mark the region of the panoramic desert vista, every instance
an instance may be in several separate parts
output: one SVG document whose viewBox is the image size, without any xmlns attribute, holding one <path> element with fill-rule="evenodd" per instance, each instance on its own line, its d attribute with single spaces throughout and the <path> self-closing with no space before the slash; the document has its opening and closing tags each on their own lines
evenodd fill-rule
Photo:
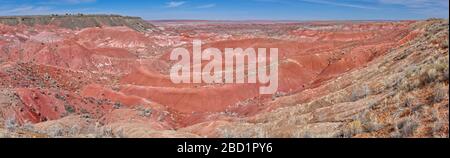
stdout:
<svg viewBox="0 0 450 158">
<path fill-rule="evenodd" d="M 0 137 L 5 138 L 212 138 L 427 138 L 449 138 L 449 24 L 447 19 L 409 20 L 274 21 L 264 20 L 229 21 L 225 20 L 148 20 L 138 17 L 104 14 L 54 14 L 34 16 L 0 16 Z M 228 83 L 224 82 L 204 83 L 174 83 L 171 79 L 171 70 L 179 60 L 172 60 L 171 54 L 175 48 L 184 48 L 192 54 L 194 40 L 202 41 L 202 49 L 217 48 L 223 56 L 227 55 L 226 48 L 278 48 L 277 76 L 277 91 L 272 94 L 260 94 L 260 88 L 264 83 Z M 268 59 L 251 61 L 243 66 L 249 66 L 251 62 L 268 66 Z M 245 67 L 245 80 L 251 77 L 250 67 Z M 229 73 L 228 64 L 223 63 L 221 73 Z M 201 63 L 198 67 L 206 67 L 210 59 Z M 230 67 L 237 67 L 237 61 Z"/>
</svg>

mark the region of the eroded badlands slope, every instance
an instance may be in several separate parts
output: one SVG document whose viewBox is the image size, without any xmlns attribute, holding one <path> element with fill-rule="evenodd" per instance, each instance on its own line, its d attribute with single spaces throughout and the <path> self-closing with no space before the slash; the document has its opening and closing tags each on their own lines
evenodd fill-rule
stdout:
<svg viewBox="0 0 450 158">
<path fill-rule="evenodd" d="M 32 27 L 25 24 L 0 24 L 0 106 L 1 122 L 0 131 L 4 136 L 15 137 L 448 137 L 448 22 L 441 20 L 427 21 L 375 22 L 244 23 L 153 22 L 146 30 L 137 30 L 128 23 L 118 26 L 99 23 L 94 27 L 66 28 L 53 23 L 37 23 Z M 279 48 L 280 57 L 279 88 L 275 95 L 258 95 L 258 84 L 173 84 L 169 78 L 169 71 L 174 62 L 169 60 L 169 54 L 173 48 L 180 47 L 190 48 L 193 39 L 202 39 L 204 48 Z"/>
</svg>

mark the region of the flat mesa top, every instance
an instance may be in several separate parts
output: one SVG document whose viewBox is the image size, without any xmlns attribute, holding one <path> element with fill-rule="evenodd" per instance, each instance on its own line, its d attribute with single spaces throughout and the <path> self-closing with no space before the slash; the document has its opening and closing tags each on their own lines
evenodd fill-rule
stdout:
<svg viewBox="0 0 450 158">
<path fill-rule="evenodd" d="M 49 18 L 47 17 L 58 18 L 75 17 L 115 17 L 128 18 L 132 18 L 141 19 L 140 17 L 126 16 L 111 14 L 53 14 L 49 15 L 23 15 L 5 16 L 0 16 L 0 19 L 9 19 L 26 18 Z"/>
</svg>

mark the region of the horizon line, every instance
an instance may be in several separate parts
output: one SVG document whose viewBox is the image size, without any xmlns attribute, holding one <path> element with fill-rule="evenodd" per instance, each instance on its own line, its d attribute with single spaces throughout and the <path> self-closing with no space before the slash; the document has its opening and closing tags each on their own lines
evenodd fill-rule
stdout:
<svg viewBox="0 0 450 158">
<path fill-rule="evenodd" d="M 58 14 L 54 13 L 56 14 L 39 14 L 31 15 L 33 14 L 25 15 L 0 15 L 0 17 L 19 17 L 42 16 L 58 16 L 62 17 L 67 16 L 112 16 L 133 17 L 137 17 L 142 19 L 146 21 L 160 22 L 181 21 L 188 21 L 209 22 L 207 21 L 214 22 L 241 22 L 245 21 L 264 22 L 306 22 L 317 21 L 321 22 L 334 21 L 362 21 L 360 22 L 369 21 L 420 21 L 432 19 L 438 19 L 449 20 L 449 18 L 441 18 L 433 17 L 422 19 L 307 19 L 301 20 L 297 19 L 180 19 L 172 18 L 174 19 L 169 18 L 159 19 L 146 19 L 141 16 L 137 16 L 117 14 L 100 13 L 96 14 L 82 13 L 72 13 Z"/>
</svg>

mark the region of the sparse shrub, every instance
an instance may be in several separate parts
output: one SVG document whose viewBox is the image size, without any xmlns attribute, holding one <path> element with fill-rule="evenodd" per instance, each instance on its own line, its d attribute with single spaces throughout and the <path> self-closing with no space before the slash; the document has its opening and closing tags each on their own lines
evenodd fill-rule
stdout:
<svg viewBox="0 0 450 158">
<path fill-rule="evenodd" d="M 113 130 L 110 128 L 100 128 L 100 129 L 96 134 L 96 138 L 113 138 L 114 136 Z"/>
<path fill-rule="evenodd" d="M 341 129 L 338 134 L 333 137 L 340 138 L 351 138 L 353 136 L 349 129 L 345 128 L 343 129 Z"/>
<path fill-rule="evenodd" d="M 62 137 L 64 134 L 63 127 L 62 129 L 61 125 L 57 124 L 53 124 L 55 125 L 50 126 L 47 130 L 46 132 L 49 136 L 53 138 Z"/>
<path fill-rule="evenodd" d="M 370 95 L 371 94 L 371 90 L 369 86 L 367 85 L 365 85 L 360 88 L 355 89 L 352 91 L 351 98 L 352 101 L 356 101 L 360 99 L 364 98 Z"/>
<path fill-rule="evenodd" d="M 272 95 L 272 100 L 276 100 L 274 99 L 287 95 L 285 93 L 281 92 L 276 92 L 276 93 Z"/>
<path fill-rule="evenodd" d="M 423 84 L 427 84 L 435 82 L 444 81 L 448 81 L 448 73 L 449 65 L 448 56 L 445 58 L 441 58 L 435 61 L 429 65 L 425 66 L 420 73 L 420 76 L 419 76 Z"/>
<path fill-rule="evenodd" d="M 448 81 L 448 56 L 444 58 L 440 58 L 433 61 L 429 61 L 428 60 L 427 65 L 421 67 L 413 66 L 408 67 L 405 71 L 405 74 L 399 85 L 399 89 L 406 91 L 410 91 L 428 84 L 443 81 Z"/>
<path fill-rule="evenodd" d="M 350 138 L 357 134 L 361 133 L 365 130 L 363 130 L 363 126 L 362 124 L 359 120 L 355 120 L 351 122 L 350 122 L 347 127 L 348 128 L 345 128 L 342 132 L 341 136 L 344 138 Z"/>
<path fill-rule="evenodd" d="M 414 96 L 408 95 L 403 99 L 403 100 L 398 103 L 400 103 L 399 106 L 404 107 L 410 107 L 414 106 L 416 100 Z"/>
<path fill-rule="evenodd" d="M 448 39 L 444 39 L 446 40 L 442 40 L 440 45 L 441 47 L 441 49 L 448 49 L 449 47 L 449 43 Z"/>
<path fill-rule="evenodd" d="M 310 132 L 306 131 L 301 133 L 298 135 L 298 138 L 314 138 L 311 134 Z"/>
<path fill-rule="evenodd" d="M 222 137 L 225 138 L 233 138 L 233 135 L 231 131 L 227 128 L 222 128 L 218 131 L 220 131 Z"/>
<path fill-rule="evenodd" d="M 447 96 L 448 94 L 448 89 L 446 89 L 444 84 L 439 84 L 435 86 L 433 94 L 433 103 L 438 103 L 442 101 L 446 98 L 449 96 Z"/>
<path fill-rule="evenodd" d="M 410 81 L 409 83 L 408 79 L 404 78 L 406 79 L 403 79 L 400 83 L 399 88 L 400 90 L 409 91 L 412 89 L 410 85 Z"/>
<path fill-rule="evenodd" d="M 400 89 L 409 92 L 407 91 L 411 91 L 421 86 L 422 85 L 422 81 L 418 79 L 408 80 L 406 77 L 401 83 L 399 87 L 400 87 Z"/>
<path fill-rule="evenodd" d="M 438 138 L 445 138 L 449 136 L 444 133 L 446 133 L 448 134 L 448 132 L 449 131 L 445 132 L 445 128 L 449 128 L 448 127 L 448 122 L 447 122 L 438 121 L 434 122 L 432 129 L 433 137 Z M 447 124 L 447 127 L 446 126 Z"/>
<path fill-rule="evenodd" d="M 370 100 L 367 105 L 368 105 L 369 109 L 375 109 L 375 108 L 378 104 L 378 102 L 374 100 Z"/>
<path fill-rule="evenodd" d="M 433 68 L 429 68 L 431 69 L 425 70 L 427 72 L 422 72 L 422 75 L 424 79 L 422 80 L 425 81 L 425 83 L 431 83 L 437 80 L 438 76 L 439 75 L 437 70 Z"/>
<path fill-rule="evenodd" d="M 113 106 L 114 109 L 120 109 L 123 105 L 119 102 L 115 102 Z"/>
<path fill-rule="evenodd" d="M 445 57 L 441 58 L 440 59 L 436 61 L 435 66 L 437 70 L 438 70 L 440 74 L 439 73 L 440 77 L 439 75 L 439 81 L 447 81 L 448 83 L 449 77 L 449 57 L 447 54 Z"/>
<path fill-rule="evenodd" d="M 124 134 L 123 129 L 118 129 L 120 130 L 116 130 L 114 133 L 115 138 L 126 138 L 128 137 Z"/>
<path fill-rule="evenodd" d="M 402 138 L 402 134 L 397 130 L 396 130 L 390 134 L 390 137 L 393 138 Z"/>
<path fill-rule="evenodd" d="M 161 122 L 165 120 L 167 115 L 167 114 L 168 113 L 165 112 L 161 113 L 158 117 L 158 121 Z"/>
<path fill-rule="evenodd" d="M 256 138 L 268 138 L 269 136 L 268 130 L 263 127 L 259 126 L 250 130 L 254 130 L 251 132 L 245 132 L 249 134 L 254 133 L 254 134 Z M 244 135 L 240 137 L 253 137 L 250 135 L 246 136 Z"/>
<path fill-rule="evenodd" d="M 18 122 L 17 124 L 15 117 L 11 117 L 5 120 L 5 126 L 8 131 L 15 131 L 18 126 Z"/>
<path fill-rule="evenodd" d="M 397 128 L 401 135 L 401 137 L 407 137 L 412 136 L 419 125 L 418 122 L 411 117 L 409 117 L 400 121 L 396 124 L 396 128 Z"/>
<path fill-rule="evenodd" d="M 34 126 L 31 122 L 27 121 L 22 125 L 22 127 L 21 128 L 28 131 L 35 131 Z"/>
<path fill-rule="evenodd" d="M 423 84 L 422 83 L 419 79 L 414 79 L 413 81 L 412 79 L 411 85 L 409 87 L 409 91 L 414 90 L 414 89 L 419 87 Z"/>
<path fill-rule="evenodd" d="M 68 134 L 70 136 L 75 137 L 80 133 L 81 129 L 78 125 L 73 125 L 75 126 L 70 127 Z"/>
<path fill-rule="evenodd" d="M 89 127 L 87 136 L 91 138 L 125 138 L 125 136 L 123 132 L 123 130 L 118 130 L 114 131 L 111 127 L 102 126 L 104 127 L 99 127 L 99 125 L 97 122 L 96 125 L 90 125 Z"/>
<path fill-rule="evenodd" d="M 75 113 L 76 112 L 73 106 L 67 103 L 65 103 L 64 106 L 67 113 L 72 114 L 70 113 Z"/>
<path fill-rule="evenodd" d="M 382 81 L 384 88 L 384 89 L 388 89 L 399 86 L 401 84 L 402 80 L 405 77 L 400 74 L 397 74 L 390 76 L 383 80 Z"/>
<path fill-rule="evenodd" d="M 152 113 L 152 109 L 146 109 L 148 108 L 144 109 L 140 109 L 139 111 L 139 115 L 143 117 L 150 117 Z"/>
<path fill-rule="evenodd" d="M 362 112 L 353 119 L 355 120 L 360 121 L 363 132 L 370 132 L 378 130 L 382 128 L 383 126 L 377 123 L 375 119 L 370 115 L 369 110 L 370 109 L 366 109 L 366 110 Z"/>
<path fill-rule="evenodd" d="M 445 70 L 444 68 L 444 81 L 445 79 L 448 83 L 449 77 L 449 71 L 448 66 Z"/>
<path fill-rule="evenodd" d="M 81 113 L 81 118 L 87 119 L 92 118 L 91 115 L 92 114 L 86 113 L 82 114 Z"/>
<path fill-rule="evenodd" d="M 404 136 L 408 136 L 413 135 L 418 126 L 418 123 L 416 122 L 408 122 L 401 128 L 400 132 L 401 130 L 401 132 Z"/>
<path fill-rule="evenodd" d="M 55 94 L 55 98 L 60 99 L 58 100 L 66 101 L 66 97 L 63 95 L 61 95 L 57 93 Z"/>
<path fill-rule="evenodd" d="M 0 138 L 9 138 L 10 137 L 8 132 L 6 131 L 2 132 L 0 132 Z"/>
</svg>

